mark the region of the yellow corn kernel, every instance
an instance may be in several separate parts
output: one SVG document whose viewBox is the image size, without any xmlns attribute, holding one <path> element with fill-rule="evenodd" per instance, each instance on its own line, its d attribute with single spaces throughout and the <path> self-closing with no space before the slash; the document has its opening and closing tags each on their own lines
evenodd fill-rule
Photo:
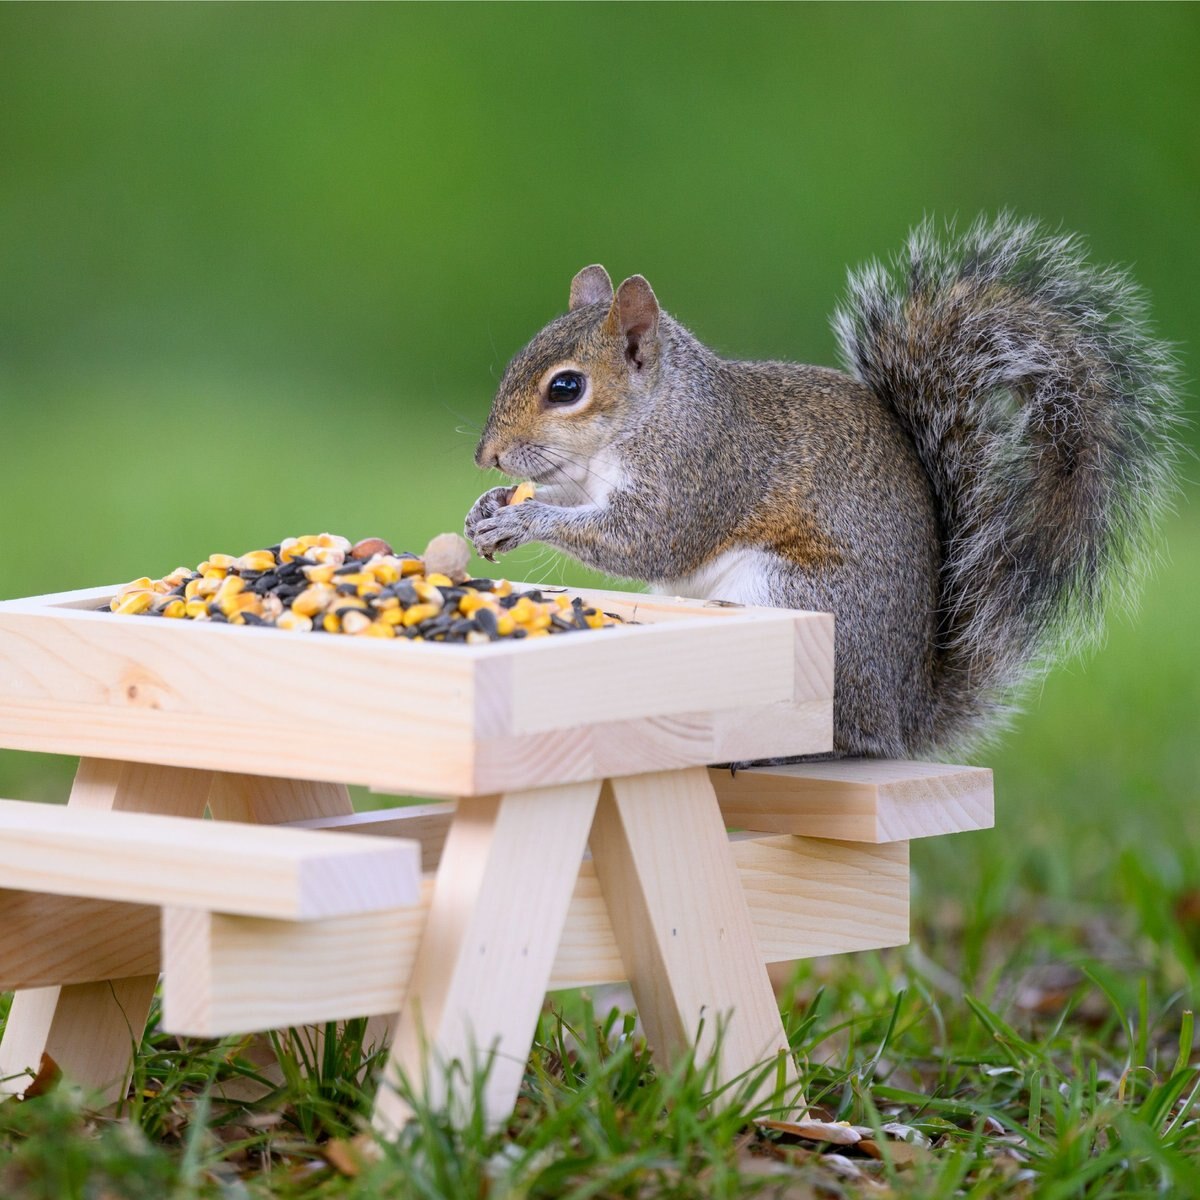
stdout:
<svg viewBox="0 0 1200 1200">
<path fill-rule="evenodd" d="M 200 587 L 203 581 L 198 577 L 189 581 L 185 586 L 184 596 L 186 600 L 190 600 L 197 596 Z"/>
<path fill-rule="evenodd" d="M 402 609 L 398 606 L 382 609 L 380 615 L 380 620 L 389 625 L 393 626 L 404 623 L 405 610 Z"/>
<path fill-rule="evenodd" d="M 548 630 L 551 625 L 551 618 L 549 613 L 543 612 L 535 613 L 528 626 L 530 633 L 534 632 Z"/>
<path fill-rule="evenodd" d="M 438 606 L 426 603 L 411 606 L 403 613 L 402 624 L 406 627 L 412 626 L 437 615 L 440 610 Z"/>
<path fill-rule="evenodd" d="M 344 564 L 346 555 L 340 548 L 316 546 L 305 551 L 305 555 L 320 564 L 338 567 Z"/>
<path fill-rule="evenodd" d="M 112 612 L 126 614 L 139 614 L 149 610 L 154 600 L 154 593 L 148 590 L 129 591 L 112 605 Z"/>
<path fill-rule="evenodd" d="M 378 596 L 373 603 L 377 611 L 382 612 L 399 609 L 400 602 L 397 596 Z"/>
<path fill-rule="evenodd" d="M 342 630 L 342 625 L 341 618 L 335 613 L 330 612 L 323 615 L 321 621 L 321 625 L 325 632 L 332 633 L 340 633 Z"/>
<path fill-rule="evenodd" d="M 177 597 L 171 600 L 161 611 L 162 616 L 168 618 L 176 619 L 185 617 L 187 605 L 185 601 Z"/>
<path fill-rule="evenodd" d="M 511 594 L 513 589 L 511 581 L 501 580 L 495 581 L 492 594 L 498 597 L 506 597 Z"/>
<path fill-rule="evenodd" d="M 452 580 L 443 573 L 435 572 L 426 575 L 426 582 L 431 585 L 438 587 L 448 587 L 452 586 Z"/>
<path fill-rule="evenodd" d="M 487 593 L 471 591 L 461 597 L 458 606 L 459 611 L 465 616 L 471 616 L 481 608 L 488 607 L 494 610 L 498 608 L 497 602 Z"/>
<path fill-rule="evenodd" d="M 425 566 L 422 560 L 418 559 L 402 559 L 400 562 L 400 573 L 402 577 L 406 577 L 424 574 Z"/>
<path fill-rule="evenodd" d="M 272 569 L 276 566 L 274 554 L 267 550 L 257 550 L 248 552 L 236 560 L 236 567 L 241 571 L 264 572 Z"/>
<path fill-rule="evenodd" d="M 263 605 L 260 597 L 252 592 L 245 591 L 236 595 L 222 605 L 223 610 L 227 615 L 231 612 L 245 613 L 250 612 L 256 615 L 261 615 Z"/>
<path fill-rule="evenodd" d="M 371 619 L 365 612 L 357 611 L 350 611 L 342 614 L 342 629 L 345 634 L 359 634 L 371 626 Z"/>
<path fill-rule="evenodd" d="M 225 554 L 212 554 L 209 558 L 199 565 L 198 569 L 202 574 L 214 569 L 226 572 L 236 564 L 237 560 L 232 556 Z"/>
<path fill-rule="evenodd" d="M 300 543 L 300 539 L 290 537 L 284 539 L 280 545 L 279 558 L 281 563 L 289 563 L 293 558 L 303 554 L 304 548 Z"/>
<path fill-rule="evenodd" d="M 528 624 L 537 613 L 536 605 L 526 597 L 521 597 L 508 611 L 518 625 Z"/>
<path fill-rule="evenodd" d="M 313 627 L 312 620 L 307 616 L 298 614 L 289 610 L 280 615 L 276 622 L 276 627 L 285 630 L 303 632 L 311 631 Z"/>
<path fill-rule="evenodd" d="M 325 610 L 337 598 L 337 594 L 333 587 L 327 584 L 312 584 L 294 598 L 291 607 L 293 612 L 301 616 L 310 617 Z"/>
<path fill-rule="evenodd" d="M 530 481 L 525 481 L 520 483 L 513 488 L 507 501 L 507 506 L 512 506 L 520 504 L 534 497 L 536 490 L 536 485 Z"/>
<path fill-rule="evenodd" d="M 148 577 L 142 577 L 120 587 L 117 592 L 117 597 L 119 598 L 134 592 L 149 591 L 153 590 L 153 581 Z"/>
<path fill-rule="evenodd" d="M 337 594 L 335 598 L 329 605 L 330 609 L 336 611 L 344 608 L 348 608 L 356 610 L 364 610 L 368 607 L 366 601 L 357 596 L 345 595 Z"/>
<path fill-rule="evenodd" d="M 572 604 L 570 596 L 564 592 L 555 596 L 553 601 L 557 608 L 563 610 L 567 610 L 571 608 Z"/>
<path fill-rule="evenodd" d="M 208 598 L 214 596 L 220 587 L 224 577 L 205 576 L 200 581 L 196 593 L 196 598 Z"/>
<path fill-rule="evenodd" d="M 333 579 L 336 568 L 333 564 L 309 566 L 303 567 L 303 574 L 310 583 L 330 583 Z"/>
<path fill-rule="evenodd" d="M 227 615 L 227 623 L 235 625 L 245 625 L 246 623 L 244 617 L 239 613 L 235 613 Z"/>
<path fill-rule="evenodd" d="M 395 638 L 395 628 L 390 624 L 378 622 L 373 622 L 366 627 L 362 632 L 362 636 L 366 636 L 380 638 Z"/>
<path fill-rule="evenodd" d="M 510 635 L 515 631 L 516 623 L 510 614 L 506 613 L 497 619 L 497 631 L 500 636 L 506 636 Z"/>
<path fill-rule="evenodd" d="M 245 581 L 237 576 L 227 576 L 220 584 L 215 594 L 215 599 L 219 605 L 231 600 L 245 589 Z"/>
<path fill-rule="evenodd" d="M 372 579 L 369 579 L 358 585 L 358 596 L 374 596 L 379 594 L 382 590 L 383 585 Z"/>
<path fill-rule="evenodd" d="M 207 616 L 207 601 L 199 597 L 187 601 L 185 607 L 186 616 L 194 619 Z"/>
<path fill-rule="evenodd" d="M 368 566 L 369 571 L 380 584 L 387 585 L 397 582 L 401 576 L 399 560 L 384 558 L 376 558 L 371 560 Z"/>
<path fill-rule="evenodd" d="M 422 602 L 432 605 L 439 610 L 444 606 L 444 597 L 439 589 L 423 579 L 415 579 L 412 585 L 418 596 Z"/>
<path fill-rule="evenodd" d="M 208 566 L 202 573 L 202 578 L 218 583 L 228 576 L 228 572 L 226 569 L 212 566 Z"/>
<path fill-rule="evenodd" d="M 586 623 L 592 628 L 603 628 L 608 622 L 602 613 L 597 612 L 592 615 L 585 617 Z"/>
</svg>

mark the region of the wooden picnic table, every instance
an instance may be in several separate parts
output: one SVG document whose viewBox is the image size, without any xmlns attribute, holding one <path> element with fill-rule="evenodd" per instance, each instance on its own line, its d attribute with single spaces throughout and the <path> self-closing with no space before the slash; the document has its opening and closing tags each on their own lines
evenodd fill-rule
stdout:
<svg viewBox="0 0 1200 1200">
<path fill-rule="evenodd" d="M 479 646 L 404 643 L 100 614 L 112 587 L 0 603 L 0 747 L 81 756 L 67 809 L 174 815 L 183 844 L 206 811 L 219 822 L 290 823 L 401 837 L 431 870 L 408 905 L 385 886 L 355 909 L 266 911 L 254 861 L 220 847 L 261 847 L 261 871 L 281 856 L 266 839 L 226 828 L 212 849 L 221 895 L 162 881 L 159 892 L 131 894 L 100 873 L 65 870 L 65 827 L 42 832 L 42 855 L 0 864 L 0 915 L 8 897 L 12 920 L 0 923 L 0 989 L 19 985 L 0 1050 L 0 1074 L 18 1091 L 46 1053 L 69 1075 L 113 1100 L 124 1094 L 130 1063 L 163 968 L 164 1026 L 177 1033 L 214 1034 L 376 1014 L 392 1036 L 389 1064 L 376 1103 L 377 1128 L 393 1131 L 408 1113 L 391 1081 L 398 1068 L 440 1100 L 446 1076 L 437 1064 L 493 1054 L 483 1102 L 493 1123 L 512 1111 L 547 990 L 627 978 L 655 1053 L 718 1052 L 717 1078 L 729 1081 L 777 1059 L 796 1099 L 795 1070 L 765 964 L 818 953 L 896 944 L 907 939 L 908 837 L 990 824 L 990 773 L 931 766 L 922 795 L 904 799 L 904 772 L 794 769 L 772 772 L 712 773 L 706 764 L 826 752 L 832 740 L 833 620 L 827 615 L 586 589 L 588 600 L 630 622 L 614 629 Z M 453 800 L 453 806 L 353 814 L 348 783 L 389 794 Z M 129 870 L 163 853 L 157 827 L 130 827 Z M 760 833 L 729 837 L 729 822 Z M 318 877 L 288 860 L 297 879 Z"/>
</svg>

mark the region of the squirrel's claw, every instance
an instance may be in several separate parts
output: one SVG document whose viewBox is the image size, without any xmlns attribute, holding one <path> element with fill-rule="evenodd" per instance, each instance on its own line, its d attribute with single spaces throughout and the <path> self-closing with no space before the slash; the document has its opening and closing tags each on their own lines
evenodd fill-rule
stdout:
<svg viewBox="0 0 1200 1200">
<path fill-rule="evenodd" d="M 511 506 L 507 502 L 512 489 L 505 487 L 492 489 L 480 497 L 467 515 L 464 525 L 465 534 L 481 557 L 490 562 L 495 562 L 495 555 L 508 552 L 534 539 L 530 527 L 537 506 L 532 502 Z"/>
</svg>

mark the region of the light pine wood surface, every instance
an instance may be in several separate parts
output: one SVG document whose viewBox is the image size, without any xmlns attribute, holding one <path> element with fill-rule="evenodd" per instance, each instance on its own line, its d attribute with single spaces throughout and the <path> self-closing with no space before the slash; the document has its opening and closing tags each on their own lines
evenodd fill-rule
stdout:
<svg viewBox="0 0 1200 1200">
<path fill-rule="evenodd" d="M 400 1011 L 434 891 L 432 874 L 424 882 L 422 907 L 300 923 L 174 910 L 164 912 L 164 1027 L 180 1035 L 211 1036 Z M 821 955 L 902 945 L 908 938 L 908 845 L 866 846 L 770 834 L 728 845 L 743 887 L 763 966 Z M 592 860 L 581 863 L 547 982 L 548 991 L 615 983 L 628 978 Z"/>
<path fill-rule="evenodd" d="M 599 794 L 599 782 L 460 800 L 447 838 L 388 1061 L 375 1104 L 376 1129 L 393 1134 L 410 1114 L 407 1104 L 393 1085 L 397 1070 L 423 1085 L 424 1094 L 435 1104 L 453 1099 L 448 1089 L 447 1066 L 493 1056 L 481 1100 L 493 1123 L 506 1118 L 515 1103 Z"/>
<path fill-rule="evenodd" d="M 992 771 L 983 768 L 908 761 L 857 759 L 744 769 L 735 774 L 717 768 L 709 772 L 727 824 L 733 827 L 875 843 L 899 841 L 993 827 L 994 815 Z"/>
<path fill-rule="evenodd" d="M 786 1082 L 794 1089 L 796 1081 L 785 1033 L 713 791 L 704 768 L 619 779 L 605 783 L 590 841 L 597 874 L 620 952 L 651 1047 L 671 1062 L 695 1044 L 699 1058 L 717 1057 L 717 1083 L 729 1083 L 776 1057 L 782 1065 Z M 750 1090 L 759 1097 L 774 1088 L 774 1075 Z"/>
<path fill-rule="evenodd" d="M 359 835 L 249 826 L 236 822 L 186 819 L 158 814 L 80 811 L 70 807 L 0 800 L 0 887 L 138 903 L 164 903 L 216 911 L 302 920 L 416 903 L 419 892 L 419 846 L 403 840 L 368 838 Z"/>
<path fill-rule="evenodd" d="M 622 609 L 642 624 L 568 636 L 468 647 L 293 635 L 274 630 L 96 613 L 113 588 L 0 603 L 0 743 L 8 747 L 248 774 L 358 784 L 429 797 L 485 794 L 721 761 L 825 751 L 832 739 L 832 619 L 823 614 L 752 608 L 721 609 L 700 602 L 618 593 L 583 593 L 614 611 Z"/>
<path fill-rule="evenodd" d="M 104 1104 L 123 1098 L 127 1086 L 133 1051 L 144 1029 L 157 981 L 157 973 L 117 980 L 28 989 L 15 992 L 0 1047 L 0 1092 L 21 1093 L 38 1070 L 45 1053 L 78 1083 L 96 1094 Z M 211 773 L 98 759 L 83 759 L 79 764 L 67 809 L 82 816 L 92 812 L 142 812 L 150 810 L 197 818 L 203 814 L 211 781 Z"/>
</svg>

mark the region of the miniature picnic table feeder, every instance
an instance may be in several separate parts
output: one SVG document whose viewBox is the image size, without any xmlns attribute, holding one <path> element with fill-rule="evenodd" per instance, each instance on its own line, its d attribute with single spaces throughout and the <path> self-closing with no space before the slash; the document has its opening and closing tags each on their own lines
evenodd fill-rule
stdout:
<svg viewBox="0 0 1200 1200">
<path fill-rule="evenodd" d="M 822 954 L 903 944 L 908 938 L 908 839 L 991 825 L 991 772 L 936 764 L 837 760 L 736 772 L 707 765 L 828 751 L 832 745 L 833 619 L 827 615 L 586 589 L 588 600 L 635 623 L 592 633 L 476 646 L 407 644 L 100 614 L 114 587 L 0 602 L 0 746 L 82 757 L 67 807 L 0 801 L 0 990 L 17 990 L 0 1051 L 0 1088 L 22 1091 L 46 1054 L 67 1074 L 110 1100 L 120 1098 L 161 971 L 166 1030 L 208 1037 L 372 1015 L 387 1021 L 393 1045 L 375 1107 L 377 1128 L 393 1132 L 408 1112 L 388 1076 L 396 1066 L 437 1095 L 446 1075 L 430 1066 L 494 1050 L 483 1103 L 493 1123 L 512 1111 L 546 991 L 628 980 L 652 1049 L 667 1056 L 719 1044 L 718 1078 L 729 1081 L 775 1058 L 794 1071 L 766 965 Z M 353 814 L 346 784 L 455 803 Z"/>
</svg>

